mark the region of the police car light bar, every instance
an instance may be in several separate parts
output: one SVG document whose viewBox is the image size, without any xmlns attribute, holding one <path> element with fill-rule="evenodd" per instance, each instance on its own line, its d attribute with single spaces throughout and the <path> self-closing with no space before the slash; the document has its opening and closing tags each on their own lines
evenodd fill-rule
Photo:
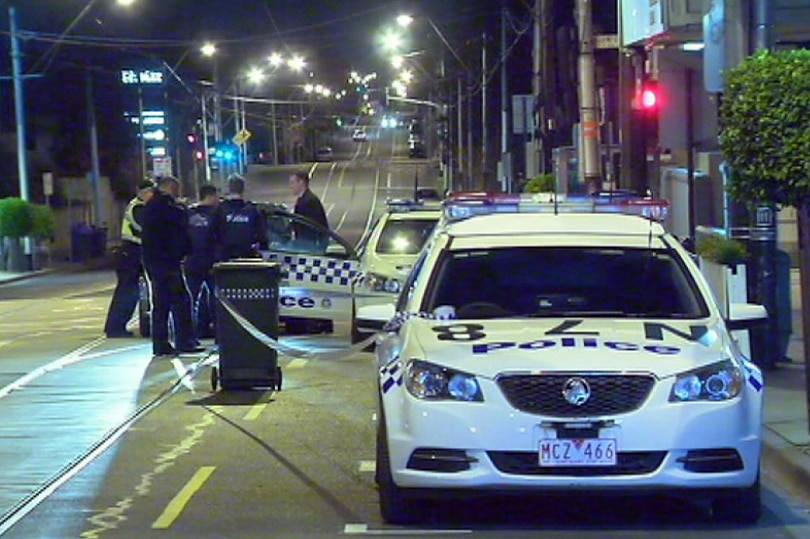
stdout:
<svg viewBox="0 0 810 539">
<path fill-rule="evenodd" d="M 660 222 L 665 220 L 669 204 L 667 200 L 643 197 L 622 191 L 614 193 L 605 192 L 592 195 L 569 196 L 551 193 L 542 193 L 527 195 L 485 192 L 461 192 L 449 195 L 443 204 L 446 218 L 452 222 L 476 215 L 499 213 L 614 213 L 629 215 L 635 215 Z"/>
</svg>

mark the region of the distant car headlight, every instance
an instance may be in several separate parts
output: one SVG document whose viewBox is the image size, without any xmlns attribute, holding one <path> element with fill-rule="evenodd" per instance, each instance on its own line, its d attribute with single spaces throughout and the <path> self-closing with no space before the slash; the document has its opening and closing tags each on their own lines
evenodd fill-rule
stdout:
<svg viewBox="0 0 810 539">
<path fill-rule="evenodd" d="M 401 291 L 402 285 L 401 281 L 395 278 L 373 273 L 368 273 L 366 276 L 366 284 L 369 289 L 376 292 L 385 292 L 397 294 Z"/>
<path fill-rule="evenodd" d="M 422 360 L 413 360 L 407 365 L 405 380 L 407 389 L 415 398 L 430 400 L 454 400 L 472 402 L 483 402 L 483 396 L 475 376 L 445 368 Z"/>
<path fill-rule="evenodd" d="M 743 385 L 743 374 L 740 368 L 731 360 L 726 360 L 717 363 L 678 375 L 673 385 L 669 399 L 672 402 L 705 401 L 720 401 L 732 399 L 741 393 Z"/>
</svg>

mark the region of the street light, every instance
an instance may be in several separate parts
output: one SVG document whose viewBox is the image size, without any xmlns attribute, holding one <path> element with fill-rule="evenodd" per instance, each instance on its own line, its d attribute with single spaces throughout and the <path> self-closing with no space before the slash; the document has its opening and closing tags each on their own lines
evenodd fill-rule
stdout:
<svg viewBox="0 0 810 539">
<path fill-rule="evenodd" d="M 217 48 L 215 44 L 211 42 L 207 42 L 201 46 L 200 50 L 203 55 L 207 57 L 212 57 L 217 53 Z"/>
<path fill-rule="evenodd" d="M 405 14 L 400 14 L 396 19 L 397 24 L 401 27 L 406 28 L 412 24 L 414 20 L 413 16 Z"/>
<path fill-rule="evenodd" d="M 287 64 L 289 68 L 296 72 L 302 71 L 306 66 L 306 62 L 304 58 L 300 56 L 295 56 L 288 60 Z"/>
<path fill-rule="evenodd" d="M 275 68 L 281 67 L 284 63 L 284 58 L 279 52 L 274 52 L 269 56 L 268 60 L 271 65 Z"/>
</svg>

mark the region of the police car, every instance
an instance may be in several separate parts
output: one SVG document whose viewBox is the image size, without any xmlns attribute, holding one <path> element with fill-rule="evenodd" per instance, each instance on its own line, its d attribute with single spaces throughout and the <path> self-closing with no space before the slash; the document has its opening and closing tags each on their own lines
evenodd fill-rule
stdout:
<svg viewBox="0 0 810 539">
<path fill-rule="evenodd" d="M 332 332 L 336 323 L 350 323 L 352 304 L 352 283 L 358 273 L 358 258 L 355 251 L 348 242 L 335 233 L 307 219 L 289 212 L 283 206 L 269 203 L 258 206 L 267 219 L 268 241 L 268 250 L 261 253 L 265 260 L 280 264 L 282 276 L 280 284 L 279 317 L 287 333 L 309 333 Z M 306 238 L 317 238 L 313 241 L 302 241 L 296 237 L 295 231 L 307 230 Z"/>
<path fill-rule="evenodd" d="M 381 215 L 368 236 L 358 249 L 359 255 L 359 274 L 354 283 L 354 296 L 352 328 L 352 342 L 359 342 L 376 332 L 376 328 L 358 326 L 357 311 L 367 306 L 386 303 L 393 303 L 422 248 L 442 214 L 441 207 L 437 202 L 422 200 L 395 199 L 387 201 L 387 211 Z"/>
<path fill-rule="evenodd" d="M 447 202 L 446 215 L 415 264 L 375 352 L 379 368 L 377 475 L 380 509 L 387 523 L 417 522 L 425 499 L 469 493 L 638 492 L 658 491 L 690 498 L 705 496 L 716 520 L 753 524 L 760 516 L 760 428 L 763 404 L 762 372 L 742 355 L 729 331 L 761 323 L 766 311 L 758 305 L 732 304 L 730 320 L 723 319 L 705 279 L 682 246 L 651 217 L 661 217 L 667 203 L 648 200 L 563 200 L 530 204 L 510 195 L 499 197 L 482 194 Z"/>
</svg>

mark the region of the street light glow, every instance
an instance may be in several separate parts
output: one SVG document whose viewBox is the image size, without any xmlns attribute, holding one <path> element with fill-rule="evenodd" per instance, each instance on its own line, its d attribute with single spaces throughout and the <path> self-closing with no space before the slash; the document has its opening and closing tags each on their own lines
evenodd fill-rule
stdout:
<svg viewBox="0 0 810 539">
<path fill-rule="evenodd" d="M 275 68 L 280 67 L 284 62 L 284 57 L 279 53 L 275 52 L 270 55 L 268 59 L 271 65 Z"/>
<path fill-rule="evenodd" d="M 382 37 L 383 43 L 383 47 L 387 50 L 396 51 L 402 48 L 403 44 L 403 39 L 401 35 L 396 32 L 392 30 L 388 30 Z"/>
<path fill-rule="evenodd" d="M 403 56 L 399 55 L 396 55 L 398 56 L 394 56 L 391 60 L 391 63 L 394 68 L 395 69 L 399 69 L 403 67 L 405 61 Z"/>
<path fill-rule="evenodd" d="M 302 56 L 296 56 L 288 60 L 288 67 L 294 71 L 299 72 L 303 70 L 306 66 L 306 62 Z"/>
<path fill-rule="evenodd" d="M 405 14 L 400 14 L 396 19 L 397 24 L 401 27 L 405 28 L 412 24 L 414 20 L 412 16 Z"/>
<path fill-rule="evenodd" d="M 200 50 L 205 57 L 210 57 L 216 54 L 217 48 L 215 44 L 210 42 L 206 42 L 200 49 Z"/>
<path fill-rule="evenodd" d="M 132 6 L 135 2 L 135 0 L 117 0 L 117 4 L 121 6 L 127 7 Z"/>
<path fill-rule="evenodd" d="M 401 80 L 406 84 L 408 84 L 413 81 L 414 76 L 412 72 L 408 70 L 405 70 L 400 73 L 400 80 Z"/>
<path fill-rule="evenodd" d="M 266 75 L 261 69 L 257 67 L 252 67 L 249 71 L 247 75 L 248 80 L 253 84 L 258 84 L 262 83 L 265 79 Z"/>
<path fill-rule="evenodd" d="M 313 93 L 314 89 L 315 88 L 313 84 L 309 84 L 309 83 L 305 85 L 304 88 L 305 93 L 309 94 Z"/>
</svg>

